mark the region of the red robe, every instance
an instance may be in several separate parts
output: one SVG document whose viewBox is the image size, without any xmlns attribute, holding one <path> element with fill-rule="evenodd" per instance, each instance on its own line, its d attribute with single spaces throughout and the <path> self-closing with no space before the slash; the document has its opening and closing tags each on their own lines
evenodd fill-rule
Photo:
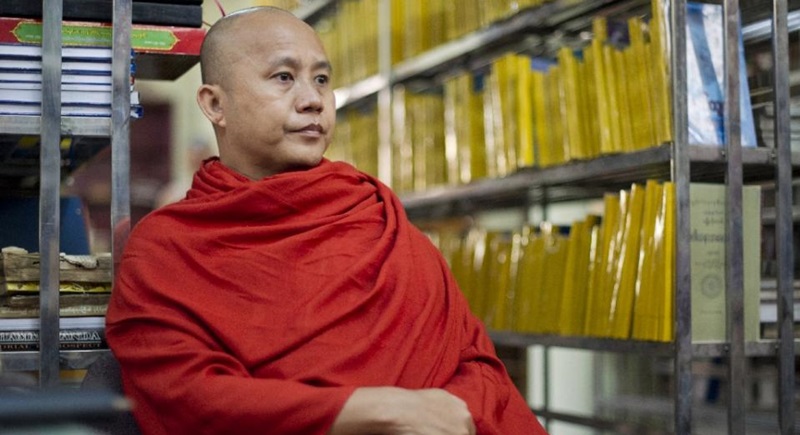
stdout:
<svg viewBox="0 0 800 435">
<path fill-rule="evenodd" d="M 325 161 L 311 170 L 280 174 L 257 181 L 248 180 L 212 158 L 197 173 L 187 199 L 153 212 L 134 227 L 123 257 L 107 315 L 107 340 L 122 367 L 125 392 L 134 400 L 136 418 L 145 434 L 325 434 L 354 389 L 361 386 L 396 386 L 411 389 L 444 388 L 467 402 L 479 434 L 516 435 L 545 433 L 508 376 L 480 322 L 471 313 L 441 255 L 422 233 L 410 224 L 397 197 L 384 184 L 346 164 Z"/>
</svg>

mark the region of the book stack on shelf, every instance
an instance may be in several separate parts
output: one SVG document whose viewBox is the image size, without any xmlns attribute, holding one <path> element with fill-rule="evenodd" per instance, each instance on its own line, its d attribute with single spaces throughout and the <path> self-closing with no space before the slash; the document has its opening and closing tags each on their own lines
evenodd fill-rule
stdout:
<svg viewBox="0 0 800 435">
<path fill-rule="evenodd" d="M 111 291 L 111 254 L 95 255 L 61 255 L 60 261 L 59 308 L 60 312 L 62 349 L 96 349 L 105 347 L 104 330 L 104 317 Z M 0 351 L 17 351 L 38 350 L 39 292 L 39 255 L 20 248 L 8 247 L 2 249 L 2 287 L 0 293 Z"/>
<path fill-rule="evenodd" d="M 528 54 L 525 47 L 515 46 L 520 51 L 494 55 L 464 71 L 457 67 L 426 82 L 400 83 L 393 85 L 392 112 L 392 187 L 401 193 L 417 192 L 437 186 L 469 183 L 484 178 L 498 178 L 531 167 L 543 168 L 610 155 L 634 152 L 672 142 L 672 132 L 668 35 L 662 1 L 652 1 L 649 20 L 634 16 L 619 22 L 608 16 L 592 19 L 592 38 L 582 41 L 579 49 L 557 39 L 544 53 Z M 688 97 L 692 115 L 687 126 L 692 145 L 719 146 L 725 144 L 723 116 L 725 104 L 722 91 L 723 51 L 721 30 L 722 8 L 718 5 L 689 3 L 687 10 Z M 421 6 L 415 2 L 402 2 L 393 18 L 419 30 L 404 32 L 409 41 L 393 41 L 393 54 L 406 58 L 418 55 L 427 61 L 432 49 L 447 40 L 436 33 L 437 6 L 433 3 Z M 742 142 L 745 147 L 756 146 L 753 116 L 743 61 L 741 87 Z M 411 94 L 420 94 L 423 99 L 442 98 L 443 115 L 430 113 L 428 117 L 402 115 L 417 113 L 416 101 Z M 416 138 L 407 131 L 432 129 L 430 119 L 437 120 L 444 116 L 443 132 L 423 137 L 423 141 L 442 141 L 431 146 L 412 143 Z M 327 31 L 343 50 L 352 50 L 339 35 L 350 29 L 338 23 Z M 441 160 L 446 162 L 445 177 L 423 176 L 422 167 L 438 167 Z M 494 20 L 525 8 L 542 8 L 544 2 L 530 2 L 494 15 Z M 361 151 L 378 155 L 377 143 L 370 149 Z M 421 156 L 415 150 L 425 150 Z"/>
<path fill-rule="evenodd" d="M 486 67 L 470 72 L 458 74 L 445 80 L 442 86 L 445 135 L 440 135 L 447 143 L 422 156 L 408 158 L 408 153 L 397 153 L 411 160 L 421 159 L 446 160 L 448 178 L 408 184 L 398 179 L 393 186 L 400 192 L 419 191 L 436 185 L 465 183 L 487 177 L 503 177 L 523 168 L 544 167 L 611 154 L 630 152 L 662 144 L 671 140 L 668 80 L 660 10 L 654 6 L 652 18 L 648 24 L 639 18 L 629 18 L 625 30 L 629 36 L 629 44 L 620 48 L 607 40 L 608 29 L 604 18 L 594 19 L 593 26 L 595 37 L 586 49 L 575 51 L 566 47 L 560 48 L 553 59 L 514 53 L 503 54 Z M 415 123 L 415 119 L 403 119 L 404 124 Z M 409 107 L 404 110 L 410 114 L 415 110 Z M 415 101 L 406 95 L 406 103 Z"/>
<path fill-rule="evenodd" d="M 392 31 L 392 59 L 395 64 L 424 52 L 441 44 L 463 36 L 478 29 L 483 28 L 528 8 L 538 6 L 549 0 L 500 0 L 490 1 L 470 0 L 455 2 L 444 0 L 391 0 Z"/>
<path fill-rule="evenodd" d="M 453 235 L 440 235 L 436 238 L 473 310 L 492 329 L 528 333 L 670 342 L 673 338 L 674 258 L 675 240 L 674 184 L 652 180 L 643 185 L 634 183 L 631 189 L 605 195 L 603 217 L 589 216 L 564 228 L 545 223 L 536 228 L 526 227 L 514 232 L 501 232 L 473 229 L 453 239 Z M 692 234 L 692 337 L 694 342 L 717 342 L 725 340 L 725 194 L 725 185 L 692 183 L 690 187 Z M 759 340 L 760 251 L 760 186 L 745 186 L 743 208 L 745 267 L 745 308 L 746 340 Z"/>
<path fill-rule="evenodd" d="M 759 129 L 760 137 L 764 146 L 775 148 L 775 125 L 774 108 L 770 103 L 764 107 L 759 116 Z M 790 103 L 790 144 L 792 151 L 800 151 L 800 99 L 793 98 Z"/>
<path fill-rule="evenodd" d="M 762 281 L 761 300 L 760 304 L 761 336 L 766 339 L 778 339 L 778 327 L 777 323 L 778 313 L 778 301 L 777 280 L 773 279 L 766 279 Z M 794 336 L 800 338 L 800 306 L 800 282 L 795 280 L 794 287 L 794 319 L 796 319 L 794 326 Z"/>
<path fill-rule="evenodd" d="M 399 192 L 415 190 L 422 190 L 446 183 L 448 174 L 444 134 L 444 115 L 443 100 L 441 94 L 435 92 L 427 93 L 411 93 L 398 86 L 393 91 L 395 102 L 392 115 L 392 162 L 393 168 L 392 185 Z"/>
<path fill-rule="evenodd" d="M 202 0 L 132 0 L 132 23 L 171 26 L 202 27 Z M 113 0 L 62 0 L 62 12 L 64 20 L 78 21 L 111 22 L 113 9 Z M 27 18 L 42 18 L 42 2 L 23 0 L 4 0 L 0 5 L 0 16 Z"/>
<path fill-rule="evenodd" d="M 131 31 L 131 46 L 133 50 L 136 79 L 153 79 L 174 80 L 198 62 L 200 49 L 206 30 L 200 27 L 168 25 L 133 24 Z M 62 47 L 104 47 L 108 48 L 112 47 L 113 27 L 111 23 L 95 21 L 62 21 Z M 0 15 L 0 44 L 42 46 L 42 22 L 40 18 L 30 18 Z"/>
<path fill-rule="evenodd" d="M 70 116 L 111 117 L 112 91 L 111 69 L 112 49 L 107 47 L 66 46 L 62 50 L 61 100 L 61 116 Z M 7 44 L 0 43 L 0 115 L 41 115 L 42 89 L 42 47 L 37 45 Z M 131 117 L 138 118 L 142 113 L 138 92 L 133 89 L 135 65 L 131 59 Z"/>
<path fill-rule="evenodd" d="M 378 16 L 378 0 L 339 1 L 335 13 L 314 25 L 327 50 L 330 61 L 336 74 L 334 76 L 334 85 L 339 86 L 352 83 L 378 73 L 378 25 L 376 17 Z"/>
<path fill-rule="evenodd" d="M 374 107 L 348 108 L 336 114 L 338 118 L 336 127 L 334 144 L 326 151 L 326 157 L 331 160 L 341 160 L 351 162 L 363 171 L 370 174 L 377 175 L 378 171 L 378 163 L 377 154 L 370 152 L 378 140 L 378 125 L 377 112 Z M 342 146 L 338 144 L 346 144 L 349 146 Z"/>
</svg>

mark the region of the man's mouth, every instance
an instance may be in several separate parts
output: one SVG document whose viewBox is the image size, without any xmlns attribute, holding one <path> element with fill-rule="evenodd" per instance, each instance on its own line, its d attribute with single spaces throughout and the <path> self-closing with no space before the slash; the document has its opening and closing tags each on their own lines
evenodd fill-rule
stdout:
<svg viewBox="0 0 800 435">
<path fill-rule="evenodd" d="M 323 134 L 324 130 L 321 125 L 315 123 L 313 124 L 309 124 L 301 128 L 296 130 L 296 132 L 303 133 L 312 133 Z"/>
</svg>

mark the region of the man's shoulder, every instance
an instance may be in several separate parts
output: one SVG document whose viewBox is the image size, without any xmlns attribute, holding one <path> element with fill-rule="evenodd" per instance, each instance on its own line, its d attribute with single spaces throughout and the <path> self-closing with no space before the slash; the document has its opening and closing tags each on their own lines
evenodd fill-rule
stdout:
<svg viewBox="0 0 800 435">
<path fill-rule="evenodd" d="M 186 224 L 179 219 L 176 219 L 174 215 L 170 210 L 173 205 L 168 205 L 150 212 L 132 226 L 131 239 L 160 240 L 168 240 L 173 238 L 178 234 L 185 232 Z"/>
</svg>

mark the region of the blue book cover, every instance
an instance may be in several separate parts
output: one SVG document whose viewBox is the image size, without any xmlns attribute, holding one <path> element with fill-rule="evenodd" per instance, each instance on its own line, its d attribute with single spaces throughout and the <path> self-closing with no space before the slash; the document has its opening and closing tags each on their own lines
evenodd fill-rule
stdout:
<svg viewBox="0 0 800 435">
<path fill-rule="evenodd" d="M 693 3 L 689 2 L 687 8 L 687 89 L 689 124 L 689 143 L 697 145 L 714 145 L 721 146 L 726 144 L 724 112 L 725 97 L 724 92 L 725 84 L 723 18 L 723 11 L 720 5 Z M 739 38 L 741 138 L 743 147 L 756 147 L 757 142 L 744 57 L 744 48 L 740 29 Z"/>
</svg>

